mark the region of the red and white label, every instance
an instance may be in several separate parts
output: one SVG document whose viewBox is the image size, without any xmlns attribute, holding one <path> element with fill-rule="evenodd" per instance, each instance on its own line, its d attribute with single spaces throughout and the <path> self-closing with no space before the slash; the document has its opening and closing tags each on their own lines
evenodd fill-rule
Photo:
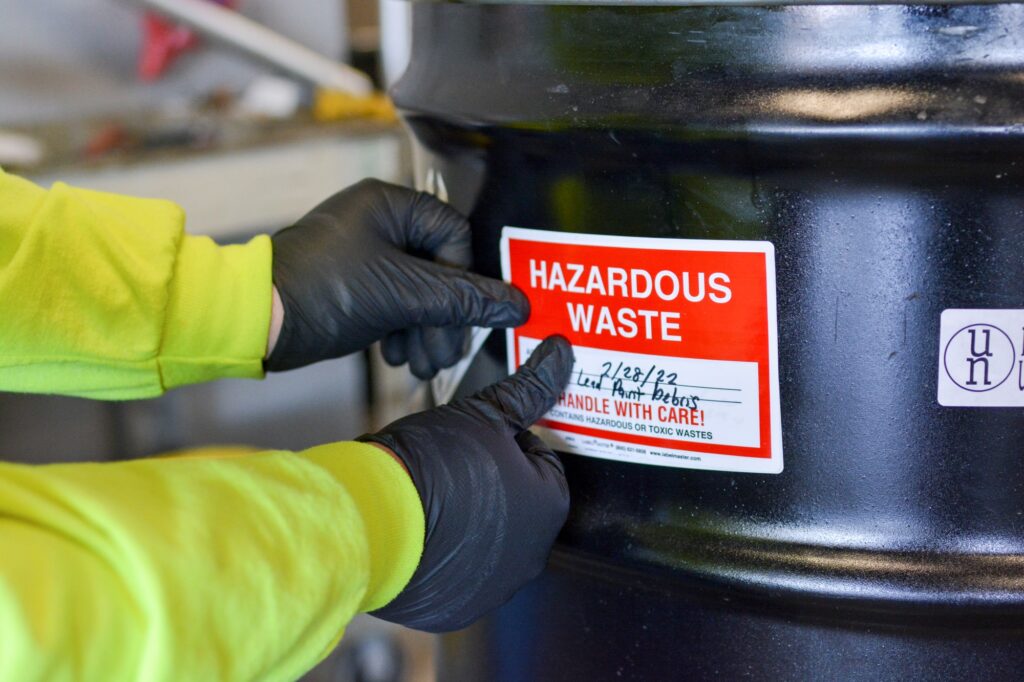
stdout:
<svg viewBox="0 0 1024 682">
<path fill-rule="evenodd" d="M 526 293 L 532 307 L 528 323 L 508 332 L 509 366 L 514 371 L 546 336 L 558 332 L 573 342 L 576 361 L 569 387 L 539 425 L 542 433 L 559 450 L 595 457 L 655 465 L 740 472 L 779 473 L 783 467 L 778 371 L 774 247 L 768 242 L 664 239 L 574 234 L 505 227 L 501 244 L 503 276 Z"/>
</svg>

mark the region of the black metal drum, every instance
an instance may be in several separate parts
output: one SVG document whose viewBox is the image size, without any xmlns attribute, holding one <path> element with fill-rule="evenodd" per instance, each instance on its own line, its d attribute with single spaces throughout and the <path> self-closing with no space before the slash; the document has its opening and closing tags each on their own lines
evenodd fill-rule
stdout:
<svg viewBox="0 0 1024 682">
<path fill-rule="evenodd" d="M 1010 367 L 999 406 L 986 403 L 983 383 L 967 406 L 942 406 L 937 397 L 946 348 L 940 344 L 943 310 L 997 310 L 1009 320 L 1024 307 L 1024 5 L 565 6 L 416 3 L 412 65 L 393 91 L 428 166 L 473 223 L 477 269 L 499 276 L 498 239 L 504 225 L 564 231 L 657 237 L 771 241 L 777 256 L 779 359 L 785 469 L 776 475 L 687 470 L 565 455 L 574 506 L 548 571 L 491 618 L 445 640 L 445 680 L 892 679 L 1024 679 L 1024 413 L 1008 387 L 1024 384 L 1024 326 L 1003 325 L 1009 345 L 982 345 L 981 327 L 971 351 L 980 382 L 989 366 Z M 504 340 L 493 337 L 465 383 L 467 390 L 505 374 Z"/>
</svg>

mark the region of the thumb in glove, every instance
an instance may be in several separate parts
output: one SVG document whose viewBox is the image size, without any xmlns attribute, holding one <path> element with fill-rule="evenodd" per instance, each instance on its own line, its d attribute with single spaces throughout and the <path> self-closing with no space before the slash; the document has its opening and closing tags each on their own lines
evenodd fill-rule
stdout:
<svg viewBox="0 0 1024 682">
<path fill-rule="evenodd" d="M 509 599 L 519 588 L 541 572 L 569 510 L 569 494 L 561 461 L 551 449 L 526 429 L 549 411 L 569 380 L 573 362 L 572 348 L 566 338 L 554 335 L 545 340 L 514 375 L 464 399 L 399 420 L 375 434 L 360 439 L 392 450 L 404 463 L 420 495 L 425 514 L 426 528 L 423 556 L 407 587 L 391 602 L 373 615 L 417 629 L 436 632 L 460 629 Z"/>
<path fill-rule="evenodd" d="M 280 335 L 265 364 L 269 371 L 283 371 L 358 351 L 383 338 L 384 359 L 396 365 L 408 362 L 414 375 L 427 379 L 461 358 L 469 326 L 506 327 L 523 324 L 530 308 L 523 294 L 503 282 L 466 271 L 470 263 L 470 224 L 452 208 L 428 195 L 378 181 L 365 180 L 328 198 L 293 225 L 273 235 L 273 279 L 282 300 L 284 315 Z"/>
</svg>

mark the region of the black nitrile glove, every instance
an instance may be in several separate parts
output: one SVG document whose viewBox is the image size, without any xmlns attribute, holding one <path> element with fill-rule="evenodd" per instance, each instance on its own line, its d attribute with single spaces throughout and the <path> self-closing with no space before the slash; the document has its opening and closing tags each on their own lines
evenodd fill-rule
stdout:
<svg viewBox="0 0 1024 682">
<path fill-rule="evenodd" d="M 569 380 L 574 360 L 568 340 L 555 335 L 544 341 L 514 375 L 482 390 L 476 395 L 398 420 L 381 431 L 360 439 L 390 448 L 405 463 L 423 503 L 426 525 L 424 551 L 411 581 L 395 599 L 372 615 L 418 629 L 437 632 L 461 629 L 504 602 L 543 569 L 555 539 L 568 514 L 569 494 L 562 465 L 556 454 L 526 429 L 551 408 Z"/>
<path fill-rule="evenodd" d="M 408 361 L 413 374 L 430 379 L 441 368 L 453 365 L 462 355 L 469 326 L 508 327 L 525 323 L 530 308 L 522 293 L 500 281 L 465 272 L 471 260 L 469 225 L 456 211 L 432 196 L 374 180 L 364 180 L 324 201 L 294 225 L 273 235 L 273 279 L 283 302 L 284 316 L 281 333 L 265 367 L 273 371 L 287 370 L 361 350 L 380 339 L 385 360 L 396 366 Z"/>
</svg>

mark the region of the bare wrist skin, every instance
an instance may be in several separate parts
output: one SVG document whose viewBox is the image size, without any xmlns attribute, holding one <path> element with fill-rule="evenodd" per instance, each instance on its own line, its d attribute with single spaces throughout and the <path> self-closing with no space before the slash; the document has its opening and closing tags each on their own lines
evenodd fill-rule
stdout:
<svg viewBox="0 0 1024 682">
<path fill-rule="evenodd" d="M 272 286 L 272 305 L 271 316 L 266 353 L 265 358 L 268 358 L 274 349 L 280 335 L 284 317 L 284 311 L 282 301 L 276 286 Z"/>
<path fill-rule="evenodd" d="M 265 357 L 269 357 L 273 350 L 276 344 L 281 332 L 284 317 L 284 310 L 282 300 L 275 285 L 272 289 L 272 305 L 271 316 L 266 353 Z M 408 474 L 408 470 L 404 462 L 397 455 L 393 450 L 375 443 L 368 443 L 373 446 L 385 452 L 401 466 L 404 471 Z"/>
</svg>

